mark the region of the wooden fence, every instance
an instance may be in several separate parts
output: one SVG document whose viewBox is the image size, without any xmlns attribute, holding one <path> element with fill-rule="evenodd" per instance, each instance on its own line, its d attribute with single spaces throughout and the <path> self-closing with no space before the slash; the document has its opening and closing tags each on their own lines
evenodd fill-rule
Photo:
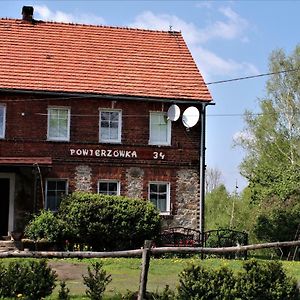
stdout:
<svg viewBox="0 0 300 300">
<path fill-rule="evenodd" d="M 148 271 L 150 263 L 151 254 L 178 253 L 212 254 L 217 254 L 238 253 L 253 250 L 272 248 L 295 247 L 300 246 L 300 240 L 295 241 L 277 242 L 270 243 L 248 245 L 232 247 L 215 248 L 193 247 L 167 247 L 151 248 L 152 241 L 145 241 L 144 247 L 140 249 L 124 251 L 104 252 L 85 252 L 77 251 L 73 252 L 33 251 L 16 251 L 0 252 L 0 258 L 8 258 L 12 257 L 17 258 L 105 258 L 128 257 L 142 257 L 142 267 L 140 279 L 140 285 L 139 289 L 138 300 L 142 300 L 145 298 L 148 274 Z"/>
</svg>

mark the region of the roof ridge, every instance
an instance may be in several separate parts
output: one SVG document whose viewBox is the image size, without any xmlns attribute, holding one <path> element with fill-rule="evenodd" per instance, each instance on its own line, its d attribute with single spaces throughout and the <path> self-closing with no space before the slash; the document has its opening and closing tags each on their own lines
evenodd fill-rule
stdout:
<svg viewBox="0 0 300 300">
<path fill-rule="evenodd" d="M 122 29 L 132 31 L 136 31 L 155 32 L 164 33 L 181 34 L 181 31 L 171 30 L 160 30 L 148 29 L 131 27 L 127 26 L 101 25 L 88 24 L 80 23 L 76 23 L 68 22 L 70 23 L 65 22 L 49 21 L 39 20 L 33 19 L 33 23 L 37 24 L 41 23 L 46 24 L 67 25 L 75 26 L 92 27 L 98 28 L 117 29 Z M 0 20 L 13 21 L 18 21 L 23 22 L 23 20 L 21 19 L 2 17 L 1 16 Z"/>
</svg>

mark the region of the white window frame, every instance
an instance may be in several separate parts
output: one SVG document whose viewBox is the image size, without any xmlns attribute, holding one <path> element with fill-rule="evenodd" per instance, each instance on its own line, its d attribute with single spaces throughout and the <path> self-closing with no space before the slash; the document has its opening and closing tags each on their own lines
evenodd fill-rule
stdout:
<svg viewBox="0 0 300 300">
<path fill-rule="evenodd" d="M 55 181 L 55 182 L 62 181 L 66 183 L 66 193 L 65 195 L 69 194 L 68 193 L 69 184 L 68 179 L 62 178 L 47 178 L 45 184 L 45 209 L 49 209 L 50 211 L 50 208 L 48 208 L 48 196 L 47 198 L 48 192 L 48 182 Z M 56 210 L 58 209 L 54 210 L 52 211 L 58 211 Z"/>
<path fill-rule="evenodd" d="M 98 180 L 97 189 L 97 193 L 100 194 L 100 183 L 108 183 L 106 184 L 112 183 L 116 183 L 117 185 L 117 196 L 121 195 L 120 194 L 120 181 L 116 180 L 104 179 L 105 180 L 100 179 L 102 180 Z M 107 195 L 111 195 L 109 194 L 104 194 Z"/>
<path fill-rule="evenodd" d="M 0 104 L 0 108 L 4 109 L 3 110 L 3 121 L 2 119 L 3 125 L 2 130 L 0 130 L 0 139 L 4 139 L 5 138 L 6 124 L 6 105 L 2 104 Z"/>
<path fill-rule="evenodd" d="M 164 145 L 168 146 L 171 145 L 171 121 L 166 119 L 167 121 L 166 127 L 167 133 L 167 139 L 166 141 L 156 140 L 153 138 L 152 125 L 152 116 L 157 115 L 162 116 L 165 118 L 167 118 L 167 114 L 165 112 L 151 111 L 149 117 L 149 144 L 152 145 Z"/>
<path fill-rule="evenodd" d="M 150 196 L 150 185 L 153 184 L 157 185 L 160 184 L 165 184 L 166 186 L 166 194 L 167 192 L 166 199 L 166 211 L 160 211 L 160 215 L 170 215 L 171 211 L 170 193 L 170 182 L 160 181 L 152 181 L 148 183 L 148 197 L 149 201 L 151 201 Z"/>
<path fill-rule="evenodd" d="M 116 109 L 101 109 L 103 108 L 99 109 L 99 142 L 102 143 L 121 143 L 122 122 L 122 110 Z M 101 114 L 102 112 L 106 112 L 110 113 L 117 112 L 119 116 L 118 123 L 118 137 L 115 139 L 109 139 L 111 138 L 106 139 L 102 138 L 101 135 Z"/>
<path fill-rule="evenodd" d="M 70 119 L 71 111 L 70 107 L 60 106 L 49 106 L 47 115 L 48 117 L 47 134 L 47 139 L 50 141 L 69 141 L 70 139 Z M 68 114 L 67 131 L 67 136 L 65 137 L 54 137 L 50 136 L 50 111 L 53 110 L 66 110 Z"/>
</svg>

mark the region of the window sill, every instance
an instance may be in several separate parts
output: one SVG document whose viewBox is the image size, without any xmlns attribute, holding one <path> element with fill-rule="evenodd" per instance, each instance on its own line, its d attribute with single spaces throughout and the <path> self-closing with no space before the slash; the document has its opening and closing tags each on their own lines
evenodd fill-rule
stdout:
<svg viewBox="0 0 300 300">
<path fill-rule="evenodd" d="M 68 139 L 52 139 L 48 138 L 47 141 L 50 142 L 70 142 L 70 140 Z"/>
<path fill-rule="evenodd" d="M 155 146 L 169 146 L 170 148 L 171 144 L 169 143 L 161 143 L 153 142 L 149 141 L 148 144 L 148 145 Z"/>
<path fill-rule="evenodd" d="M 104 140 L 98 142 L 101 144 L 122 144 L 122 142 L 120 141 L 102 141 Z"/>
</svg>

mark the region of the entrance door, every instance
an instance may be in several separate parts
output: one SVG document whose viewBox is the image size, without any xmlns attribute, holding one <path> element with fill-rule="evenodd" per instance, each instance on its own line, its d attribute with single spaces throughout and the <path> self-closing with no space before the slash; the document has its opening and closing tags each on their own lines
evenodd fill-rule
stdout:
<svg viewBox="0 0 300 300">
<path fill-rule="evenodd" d="M 0 178 L 0 236 L 6 236 L 8 233 L 8 229 L 9 211 L 9 197 L 10 183 L 10 179 L 8 178 Z"/>
</svg>

